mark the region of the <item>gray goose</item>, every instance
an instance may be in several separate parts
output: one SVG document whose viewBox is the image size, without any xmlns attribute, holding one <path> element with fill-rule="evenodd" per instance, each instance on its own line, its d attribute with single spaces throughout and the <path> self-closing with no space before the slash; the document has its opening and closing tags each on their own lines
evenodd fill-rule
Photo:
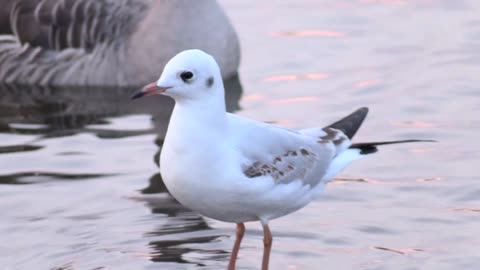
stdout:
<svg viewBox="0 0 480 270">
<path fill-rule="evenodd" d="M 70 86 L 138 86 L 155 79 L 167 61 L 178 52 L 190 48 L 199 48 L 212 54 L 219 62 L 224 80 L 235 75 L 239 64 L 240 52 L 238 38 L 224 11 L 215 0 L 29 0 L 2 0 L 3 7 L 0 11 L 0 83 L 31 85 Z"/>
</svg>

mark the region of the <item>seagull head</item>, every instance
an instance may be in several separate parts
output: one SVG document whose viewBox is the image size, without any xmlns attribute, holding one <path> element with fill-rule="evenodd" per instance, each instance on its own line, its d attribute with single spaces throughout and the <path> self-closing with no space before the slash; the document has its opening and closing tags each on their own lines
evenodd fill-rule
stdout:
<svg viewBox="0 0 480 270">
<path fill-rule="evenodd" d="M 180 52 L 170 60 L 165 66 L 160 78 L 155 82 L 148 84 L 132 96 L 132 100 L 140 97 L 161 94 L 169 96 L 173 98 L 177 101 L 203 99 L 209 96 L 223 95 L 223 84 L 219 66 L 212 56 L 198 49 L 193 49 Z"/>
</svg>

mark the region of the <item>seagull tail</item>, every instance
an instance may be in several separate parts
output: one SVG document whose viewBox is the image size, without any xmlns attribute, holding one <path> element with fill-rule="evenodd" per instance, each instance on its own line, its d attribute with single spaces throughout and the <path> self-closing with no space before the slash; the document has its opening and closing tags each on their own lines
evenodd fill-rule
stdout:
<svg viewBox="0 0 480 270">
<path fill-rule="evenodd" d="M 355 134 L 356 133 L 366 117 L 368 113 L 368 109 L 367 107 L 363 107 L 358 109 L 349 115 L 334 123 L 328 126 L 328 127 L 336 129 L 341 131 L 350 139 L 352 139 Z"/>
<path fill-rule="evenodd" d="M 350 146 L 351 149 L 359 149 L 361 155 L 365 155 L 374 153 L 378 151 L 377 146 L 383 145 L 394 144 L 404 143 L 421 142 L 437 142 L 434 140 L 424 140 L 410 139 L 408 140 L 403 140 L 389 141 L 375 142 L 359 143 L 355 143 Z"/>
<path fill-rule="evenodd" d="M 351 140 L 360 127 L 366 117 L 368 113 L 368 107 L 363 107 L 358 109 L 352 113 L 338 121 L 328 126 L 328 127 L 336 129 L 341 131 Z M 406 140 L 385 141 L 377 142 L 355 143 L 348 148 L 353 149 L 360 149 L 359 155 L 365 155 L 374 153 L 378 151 L 377 146 L 383 145 L 403 143 L 422 142 L 437 142 L 433 140 L 425 140 L 410 139 Z"/>
</svg>

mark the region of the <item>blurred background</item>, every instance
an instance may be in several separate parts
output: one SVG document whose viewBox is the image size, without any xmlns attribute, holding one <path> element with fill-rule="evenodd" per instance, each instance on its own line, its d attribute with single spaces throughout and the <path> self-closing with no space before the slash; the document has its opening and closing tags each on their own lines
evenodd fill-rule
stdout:
<svg viewBox="0 0 480 270">
<path fill-rule="evenodd" d="M 480 269 L 480 188 L 478 171 L 480 83 L 480 3 L 472 0 L 451 1 L 445 0 L 322 0 L 270 1 L 222 0 L 190 5 L 184 1 L 168 7 L 168 1 L 148 2 L 137 0 L 123 3 L 137 8 L 113 17 L 127 32 L 108 28 L 104 34 L 87 33 L 94 20 L 83 19 L 85 14 L 107 14 L 115 4 L 111 1 L 60 1 L 65 13 L 51 13 L 53 1 L 8 1 L 0 13 L 13 19 L 0 18 L 0 64 L 0 163 L 0 269 L 222 269 L 226 267 L 233 243 L 234 225 L 202 217 L 184 208 L 168 195 L 158 172 L 158 158 L 173 102 L 167 98 L 159 96 L 132 102 L 128 97 L 145 81 L 159 76 L 164 61 L 180 50 L 195 45 L 213 53 L 224 70 L 228 110 L 252 118 L 293 128 L 324 126 L 363 106 L 370 107 L 370 114 L 354 140 L 361 141 L 408 139 L 434 139 L 439 142 L 382 147 L 377 154 L 353 164 L 328 186 L 323 196 L 298 212 L 270 223 L 275 238 L 271 260 L 272 269 Z M 239 256 L 238 269 L 259 269 L 264 236 L 259 224 L 250 223 Z M 148 48 L 140 49 L 135 41 L 135 35 L 147 35 L 159 31 Z M 159 13 L 168 17 L 163 22 L 144 23 L 143 18 L 156 18 Z M 82 31 L 71 26 L 81 20 L 88 21 Z M 39 19 L 45 26 L 26 27 Z M 35 7 L 41 2 L 45 5 L 44 14 Z M 124 56 L 136 51 L 147 55 Z M 89 42 L 80 42 L 75 37 L 85 37 Z M 151 66 L 147 59 L 150 54 L 155 62 Z"/>
</svg>

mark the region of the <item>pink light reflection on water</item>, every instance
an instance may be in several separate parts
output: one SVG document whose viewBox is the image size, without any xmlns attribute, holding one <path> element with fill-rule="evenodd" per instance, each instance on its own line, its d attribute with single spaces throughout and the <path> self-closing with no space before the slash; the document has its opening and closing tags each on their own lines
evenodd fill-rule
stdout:
<svg viewBox="0 0 480 270">
<path fill-rule="evenodd" d="M 256 100 L 260 100 L 265 99 L 265 96 L 260 94 L 253 94 L 251 95 L 247 95 L 242 98 L 244 100 L 250 100 L 248 101 Z"/>
<path fill-rule="evenodd" d="M 268 77 L 264 79 L 265 82 L 286 81 L 307 80 L 314 80 L 325 79 L 329 77 L 329 75 L 324 73 L 306 73 L 308 74 L 294 75 L 276 75 Z"/>
<path fill-rule="evenodd" d="M 285 104 L 296 103 L 309 102 L 316 101 L 320 100 L 320 98 L 315 96 L 305 96 L 303 97 L 296 97 L 292 98 L 278 99 L 270 101 L 270 104 L 276 104 L 274 105 Z"/>
<path fill-rule="evenodd" d="M 270 33 L 270 35 L 275 37 L 296 36 L 301 37 L 312 36 L 316 36 L 334 38 L 338 38 L 343 37 L 346 35 L 344 33 L 336 31 L 313 30 L 294 30 L 296 31 L 292 31 L 276 32 Z"/>
<path fill-rule="evenodd" d="M 431 182 L 444 181 L 445 179 L 444 177 L 440 177 L 436 176 L 438 177 L 421 178 L 416 179 L 416 182 Z"/>
<path fill-rule="evenodd" d="M 434 148 L 412 148 L 407 150 L 410 152 L 415 153 L 425 153 L 434 151 Z"/>
<path fill-rule="evenodd" d="M 390 124 L 394 126 L 405 127 L 416 127 L 421 128 L 436 127 L 441 126 L 439 125 L 441 124 L 437 123 L 422 121 L 402 121 L 400 122 L 393 122 Z"/>
<path fill-rule="evenodd" d="M 379 4 L 396 5 L 405 5 L 409 4 L 409 2 L 405 0 L 359 0 L 359 3 L 364 4 Z"/>
<path fill-rule="evenodd" d="M 480 213 L 480 208 L 453 208 L 449 210 L 459 212 L 474 213 Z"/>
<path fill-rule="evenodd" d="M 387 182 L 379 180 L 364 178 L 344 178 L 336 177 L 330 182 L 331 184 L 342 185 L 352 183 L 364 183 L 380 185 L 400 185 L 403 183 L 399 182 L 393 182 L 391 181 Z"/>
<path fill-rule="evenodd" d="M 361 81 L 354 84 L 353 87 L 356 88 L 364 88 L 376 85 L 380 82 L 377 80 L 364 80 L 366 81 Z"/>
</svg>

